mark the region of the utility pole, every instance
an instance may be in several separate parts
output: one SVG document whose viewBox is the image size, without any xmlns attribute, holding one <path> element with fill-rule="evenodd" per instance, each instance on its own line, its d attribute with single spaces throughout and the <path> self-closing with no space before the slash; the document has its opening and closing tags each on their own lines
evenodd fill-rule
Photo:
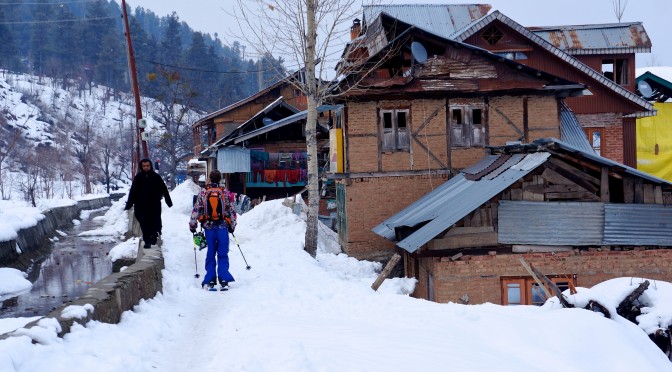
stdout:
<svg viewBox="0 0 672 372">
<path fill-rule="evenodd" d="M 136 109 L 136 122 L 135 126 L 136 130 L 136 158 L 133 164 L 134 174 L 136 173 L 135 168 L 140 159 L 140 147 L 142 147 L 143 158 L 149 158 L 147 143 L 142 137 L 142 133 L 144 132 L 144 127 L 140 127 L 139 123 L 142 118 L 142 113 L 139 89 L 138 81 L 133 48 L 130 33 L 126 4 L 125 0 L 121 1 L 127 46 L 127 52 L 129 67 L 129 72 L 131 79 L 131 84 L 134 94 Z"/>
</svg>

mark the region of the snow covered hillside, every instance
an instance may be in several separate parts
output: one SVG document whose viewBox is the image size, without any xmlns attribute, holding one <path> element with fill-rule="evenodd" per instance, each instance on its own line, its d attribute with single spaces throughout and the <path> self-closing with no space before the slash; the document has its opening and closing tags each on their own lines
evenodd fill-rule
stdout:
<svg viewBox="0 0 672 372">
<path fill-rule="evenodd" d="M 90 192 L 100 192 L 107 177 L 111 177 L 115 186 L 122 186 L 131 179 L 132 134 L 135 126 L 135 108 L 133 95 L 115 91 L 107 87 L 71 81 L 66 84 L 61 80 L 7 72 L 0 69 L 0 199 L 29 199 L 25 195 L 27 176 L 38 172 L 36 198 L 72 197 L 84 194 L 84 182 L 89 178 Z M 150 150 L 165 131 L 161 111 L 166 109 L 158 102 L 148 98 L 142 98 L 143 115 L 148 121 L 148 131 L 151 135 Z M 189 110 L 184 121 L 189 124 L 195 120 L 198 114 Z M 109 165 L 109 171 L 105 175 L 105 170 Z"/>
<path fill-rule="evenodd" d="M 551 304 L 543 307 L 519 306 L 440 304 L 408 297 L 415 283 L 413 279 L 386 279 L 378 293 L 370 289 L 380 265 L 325 251 L 329 237 L 320 229 L 321 247 L 316 260 L 302 250 L 306 223 L 278 200 L 265 202 L 240 217 L 234 240 L 230 247 L 231 271 L 236 279 L 228 292 L 210 292 L 202 290 L 195 273 L 203 274 L 204 251 L 195 251 L 187 225 L 193 194 L 198 190 L 192 182 L 185 182 L 172 192 L 173 209 L 163 208 L 164 292 L 153 299 L 143 301 L 131 312 L 125 312 L 119 325 L 91 322 L 85 326 L 76 326 L 62 340 L 55 336 L 54 324 L 45 320 L 38 327 L 17 330 L 15 336 L 0 342 L 0 371 L 404 371 L 671 371 L 672 364 L 639 327 L 629 322 L 606 319 L 597 313 L 580 309 L 559 309 Z M 654 288 L 662 302 L 670 302 L 669 283 L 660 283 Z M 74 315 L 87 309 L 69 309 Z M 241 250 L 251 268 L 248 272 Z M 611 293 L 623 293 L 612 286 Z"/>
</svg>

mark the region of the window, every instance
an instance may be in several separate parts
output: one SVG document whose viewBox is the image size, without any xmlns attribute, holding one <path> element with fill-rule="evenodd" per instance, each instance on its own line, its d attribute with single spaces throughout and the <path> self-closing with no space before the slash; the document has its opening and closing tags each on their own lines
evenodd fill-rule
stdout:
<svg viewBox="0 0 672 372">
<path fill-rule="evenodd" d="M 451 106 L 450 110 L 451 126 L 451 141 L 452 147 L 462 147 L 483 146 L 486 144 L 485 135 L 485 127 L 483 117 L 483 108 L 471 106 Z"/>
<path fill-rule="evenodd" d="M 528 58 L 527 54 L 525 52 L 513 51 L 504 51 L 502 52 L 494 52 L 492 53 L 505 58 L 507 58 L 506 59 L 518 61 L 523 60 L 527 60 Z"/>
<path fill-rule="evenodd" d="M 482 36 L 483 38 L 488 44 L 493 45 L 497 44 L 504 36 L 504 34 L 498 28 L 494 26 L 490 26 L 483 32 Z"/>
<path fill-rule="evenodd" d="M 603 146 L 604 142 L 604 128 L 585 128 L 589 143 L 594 150 L 597 155 L 601 156 L 603 152 L 604 148 Z"/>
<path fill-rule="evenodd" d="M 628 85 L 630 80 L 629 75 L 628 63 L 627 59 L 602 59 L 602 72 L 604 76 L 615 82 L 620 85 Z"/>
<path fill-rule="evenodd" d="M 409 138 L 410 140 L 408 125 L 409 109 L 405 109 L 403 110 L 381 110 L 380 112 L 382 128 L 382 151 L 409 151 Z"/>
<path fill-rule="evenodd" d="M 544 288 L 540 287 L 532 277 L 501 277 L 502 299 L 502 304 L 511 306 L 520 305 L 529 305 L 542 306 L 547 299 Z M 576 275 L 557 275 L 548 277 L 562 291 L 575 288 Z M 554 296 L 549 287 L 545 288 Z"/>
</svg>

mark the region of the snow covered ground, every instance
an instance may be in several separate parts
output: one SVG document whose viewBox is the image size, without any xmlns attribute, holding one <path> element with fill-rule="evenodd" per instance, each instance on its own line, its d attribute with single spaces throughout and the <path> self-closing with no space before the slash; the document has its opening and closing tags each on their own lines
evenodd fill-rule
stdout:
<svg viewBox="0 0 672 372">
<path fill-rule="evenodd" d="M 306 223 L 278 201 L 265 202 L 240 217 L 235 236 L 252 270 L 245 270 L 246 265 L 235 242 L 231 244 L 231 271 L 236 279 L 228 292 L 203 291 L 194 273 L 202 274 L 205 251 L 197 252 L 197 268 L 194 261 L 194 251 L 187 223 L 195 185 L 188 181 L 172 192 L 174 208 L 163 208 L 164 292 L 153 299 L 141 302 L 132 312 L 126 312 L 118 325 L 91 322 L 85 326 L 77 326 L 62 339 L 56 338 L 53 322 L 43 321 L 42 326 L 16 331 L 19 336 L 0 341 L 0 371 L 373 371 L 672 371 L 672 365 L 639 327 L 626 321 L 605 319 L 599 314 L 580 309 L 562 309 L 549 302 L 544 307 L 519 306 L 439 304 L 409 297 L 414 284 L 412 279 L 386 280 L 378 293 L 369 289 L 381 265 L 332 253 L 334 236 L 321 228 L 320 251 L 316 261 L 302 250 Z M 672 302 L 668 284 L 658 282 L 655 289 L 658 300 L 664 305 Z M 622 293 L 622 285 L 638 285 L 639 279 L 601 284 L 613 292 Z M 88 309 L 69 309 L 69 313 L 76 317 Z M 28 335 L 41 342 L 34 345 Z"/>
</svg>

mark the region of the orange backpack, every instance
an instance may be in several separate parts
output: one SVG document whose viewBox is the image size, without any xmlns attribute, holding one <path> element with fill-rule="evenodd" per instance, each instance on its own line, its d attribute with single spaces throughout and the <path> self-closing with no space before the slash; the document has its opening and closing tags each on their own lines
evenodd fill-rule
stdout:
<svg viewBox="0 0 672 372">
<path fill-rule="evenodd" d="M 203 214 L 199 217 L 199 221 L 221 221 L 225 219 L 226 208 L 224 190 L 220 188 L 208 188 L 205 192 L 203 200 L 204 205 Z"/>
</svg>

